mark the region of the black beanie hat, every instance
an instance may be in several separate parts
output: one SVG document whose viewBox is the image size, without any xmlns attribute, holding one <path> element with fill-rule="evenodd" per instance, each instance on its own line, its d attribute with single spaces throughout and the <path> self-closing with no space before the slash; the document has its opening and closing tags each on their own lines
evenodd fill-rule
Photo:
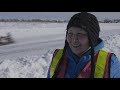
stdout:
<svg viewBox="0 0 120 90">
<path fill-rule="evenodd" d="M 93 15 L 89 13 L 85 12 L 81 12 L 81 13 L 76 14 L 72 17 L 71 18 L 69 22 L 68 23 L 67 28 L 67 32 L 69 28 L 75 26 L 75 27 L 79 27 L 86 31 L 88 33 L 88 37 L 92 44 L 95 45 L 97 43 L 99 36 L 100 28 L 99 23 L 96 17 Z"/>
</svg>

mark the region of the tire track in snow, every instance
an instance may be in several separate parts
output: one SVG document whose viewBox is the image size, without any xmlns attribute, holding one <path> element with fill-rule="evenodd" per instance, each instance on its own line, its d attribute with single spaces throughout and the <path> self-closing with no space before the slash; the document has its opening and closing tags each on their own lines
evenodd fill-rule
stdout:
<svg viewBox="0 0 120 90">
<path fill-rule="evenodd" d="M 64 45 L 64 39 L 57 39 L 59 40 L 54 40 L 41 42 L 37 42 L 25 44 L 22 45 L 22 44 L 18 46 L 14 45 L 16 44 L 9 46 L 10 45 L 3 47 L 0 48 L 1 49 L 0 53 L 0 57 L 4 58 L 5 57 L 6 59 L 6 56 L 11 56 L 12 55 L 16 57 L 20 55 L 22 56 L 22 55 L 26 54 L 27 56 L 27 54 L 36 52 L 37 53 L 38 52 L 40 54 L 44 54 L 45 52 L 43 51 L 48 51 L 48 50 L 56 48 L 54 47 L 59 47 Z"/>
<path fill-rule="evenodd" d="M 60 39 L 60 40 L 51 40 L 51 41 L 45 41 L 45 42 L 35 42 L 36 43 L 26 44 L 24 46 L 22 45 L 18 47 L 15 45 L 12 46 L 12 49 L 11 46 L 7 46 L 7 50 L 6 47 L 3 47 L 4 50 L 2 50 L 0 51 L 0 56 L 2 53 L 7 53 L 7 52 L 10 52 L 13 53 L 14 52 L 26 51 L 26 50 L 30 50 L 30 49 L 38 49 L 39 48 L 39 49 L 43 49 L 46 48 L 47 46 L 50 46 L 53 47 L 56 46 L 57 43 L 59 45 L 60 43 L 63 44 L 63 42 L 64 40 Z M 54 46 L 52 46 L 53 44 Z M 12 51 L 12 52 L 11 51 Z"/>
</svg>

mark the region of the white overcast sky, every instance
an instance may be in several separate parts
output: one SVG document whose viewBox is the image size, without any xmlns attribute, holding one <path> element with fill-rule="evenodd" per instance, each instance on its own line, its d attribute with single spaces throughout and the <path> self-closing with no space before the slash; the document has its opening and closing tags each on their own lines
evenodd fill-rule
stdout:
<svg viewBox="0 0 120 90">
<path fill-rule="evenodd" d="M 71 16 L 75 14 L 75 13 L 79 13 L 77 12 L 0 12 L 0 19 L 3 18 L 1 19 L 6 19 L 7 17 L 7 19 L 11 18 L 11 19 L 15 18 L 19 19 L 23 18 L 21 19 L 29 19 L 33 18 L 46 19 L 62 20 L 69 20 Z M 102 20 L 106 18 L 111 19 L 115 19 L 120 18 L 120 12 L 89 12 L 91 13 L 95 15 L 96 15 L 96 17 L 100 20 Z"/>
</svg>

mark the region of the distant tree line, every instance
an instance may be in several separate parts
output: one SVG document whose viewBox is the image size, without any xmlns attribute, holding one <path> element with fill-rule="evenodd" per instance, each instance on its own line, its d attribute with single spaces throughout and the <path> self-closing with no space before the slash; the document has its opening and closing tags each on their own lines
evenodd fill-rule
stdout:
<svg viewBox="0 0 120 90">
<path fill-rule="evenodd" d="M 69 22 L 66 20 L 47 20 L 35 19 L 28 19 L 30 20 L 22 19 L 0 19 L 0 22 L 49 22 L 58 23 L 62 23 Z"/>
<path fill-rule="evenodd" d="M 70 20 L 48 20 L 34 19 L 27 19 L 29 20 L 25 19 L 0 19 L 0 22 L 44 22 L 48 23 L 46 22 L 57 23 L 66 23 Z M 120 19 L 105 19 L 103 20 L 100 21 L 99 19 L 99 23 L 120 23 Z"/>
<path fill-rule="evenodd" d="M 101 23 L 120 23 L 120 19 L 105 19 L 101 21 L 98 22 Z"/>
</svg>

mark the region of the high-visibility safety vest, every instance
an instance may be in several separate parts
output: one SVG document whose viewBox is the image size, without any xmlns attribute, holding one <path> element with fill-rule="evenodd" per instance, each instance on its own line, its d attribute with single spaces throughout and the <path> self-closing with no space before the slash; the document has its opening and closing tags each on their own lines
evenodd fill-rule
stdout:
<svg viewBox="0 0 120 90">
<path fill-rule="evenodd" d="M 111 53 L 107 52 L 103 50 L 99 50 L 99 52 L 95 53 L 94 58 L 95 56 L 95 69 L 94 78 L 109 78 L 110 76 L 110 59 Z M 54 53 L 56 54 L 53 56 L 52 61 L 50 67 L 50 78 L 52 78 L 57 67 L 59 63 L 63 53 L 63 49 L 55 50 L 58 51 Z M 90 60 L 83 69 L 78 76 L 78 77 L 75 78 L 90 78 L 91 68 L 91 60 Z M 67 59 L 66 55 L 64 55 L 63 62 L 61 65 L 63 65 L 60 67 L 62 67 L 61 71 L 59 73 L 58 78 L 64 78 L 66 73 L 67 66 L 66 62 L 67 64 Z"/>
</svg>

